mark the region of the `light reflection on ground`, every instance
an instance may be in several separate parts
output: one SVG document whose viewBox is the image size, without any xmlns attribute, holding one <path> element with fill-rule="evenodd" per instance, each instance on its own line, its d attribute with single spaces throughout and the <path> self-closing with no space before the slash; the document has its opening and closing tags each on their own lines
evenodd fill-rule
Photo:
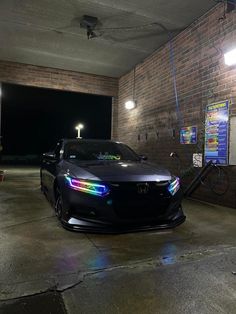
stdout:
<svg viewBox="0 0 236 314">
<path fill-rule="evenodd" d="M 161 251 L 162 256 L 161 261 L 162 265 L 170 265 L 176 263 L 177 246 L 176 248 L 175 244 L 169 243 L 168 243 L 164 245 L 162 250 Z"/>
</svg>

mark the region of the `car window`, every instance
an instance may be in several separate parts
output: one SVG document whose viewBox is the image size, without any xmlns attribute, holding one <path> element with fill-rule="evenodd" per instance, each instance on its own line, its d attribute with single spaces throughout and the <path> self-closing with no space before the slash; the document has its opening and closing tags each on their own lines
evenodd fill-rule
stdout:
<svg viewBox="0 0 236 314">
<path fill-rule="evenodd" d="M 54 153 L 57 158 L 59 158 L 61 153 L 62 143 L 63 142 L 58 142 L 54 150 Z"/>
<path fill-rule="evenodd" d="M 66 159 L 87 160 L 108 160 L 112 161 L 127 160 L 131 160 L 135 161 L 139 160 L 138 155 L 131 150 L 128 146 L 120 143 L 106 142 L 73 142 L 65 144 L 65 153 L 64 155 Z"/>
</svg>

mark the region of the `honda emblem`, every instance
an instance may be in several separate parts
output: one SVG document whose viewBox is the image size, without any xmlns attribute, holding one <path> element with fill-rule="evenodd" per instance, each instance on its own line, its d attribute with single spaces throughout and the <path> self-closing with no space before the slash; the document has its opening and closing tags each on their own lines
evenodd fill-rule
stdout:
<svg viewBox="0 0 236 314">
<path fill-rule="evenodd" d="M 137 184 L 137 192 L 140 194 L 147 194 L 149 190 L 149 184 L 147 183 L 139 183 L 141 184 Z"/>
</svg>

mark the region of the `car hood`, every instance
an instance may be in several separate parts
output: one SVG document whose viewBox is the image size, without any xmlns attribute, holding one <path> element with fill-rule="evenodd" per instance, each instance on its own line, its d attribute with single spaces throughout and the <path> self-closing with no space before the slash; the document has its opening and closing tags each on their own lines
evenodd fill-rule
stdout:
<svg viewBox="0 0 236 314">
<path fill-rule="evenodd" d="M 158 182 L 163 181 L 167 181 L 171 179 L 171 175 L 169 171 L 156 165 L 150 163 L 144 162 L 139 162 L 125 161 L 121 162 L 111 161 L 100 161 L 84 162 L 74 160 L 70 161 L 66 161 L 66 165 L 67 171 L 70 175 L 78 178 L 94 180 L 111 181 L 156 181 Z"/>
</svg>

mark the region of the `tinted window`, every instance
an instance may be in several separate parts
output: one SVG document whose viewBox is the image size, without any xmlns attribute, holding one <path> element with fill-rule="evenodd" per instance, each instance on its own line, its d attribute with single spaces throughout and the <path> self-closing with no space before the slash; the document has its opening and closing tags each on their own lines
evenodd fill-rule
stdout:
<svg viewBox="0 0 236 314">
<path fill-rule="evenodd" d="M 65 145 L 65 155 L 64 155 L 66 159 L 89 160 L 114 160 L 112 161 L 119 160 L 129 160 L 136 161 L 140 158 L 127 146 L 123 144 L 118 143 L 106 142 L 72 142 Z"/>
<path fill-rule="evenodd" d="M 60 157 L 60 153 L 62 145 L 62 143 L 60 142 L 58 142 L 56 147 L 54 151 L 55 156 L 58 158 Z"/>
</svg>

